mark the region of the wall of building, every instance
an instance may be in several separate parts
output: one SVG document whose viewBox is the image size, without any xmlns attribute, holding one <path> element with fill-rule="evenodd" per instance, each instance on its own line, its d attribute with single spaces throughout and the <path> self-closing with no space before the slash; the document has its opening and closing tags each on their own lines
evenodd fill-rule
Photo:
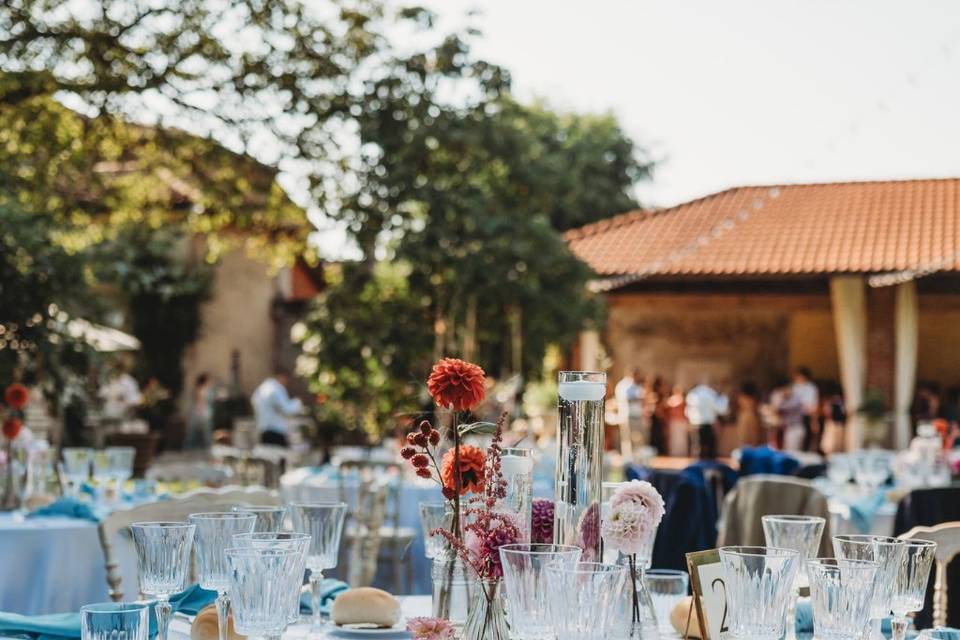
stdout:
<svg viewBox="0 0 960 640">
<path fill-rule="evenodd" d="M 945 388 L 960 384 L 960 296 L 950 296 L 921 293 L 919 298 L 918 345 L 918 356 L 917 379 L 923 381 L 935 381 Z"/>
<path fill-rule="evenodd" d="M 794 311 L 790 314 L 789 329 L 789 370 L 794 371 L 797 367 L 806 366 L 811 370 L 816 380 L 825 381 L 830 380 L 839 382 L 840 378 L 837 347 L 833 318 L 830 309 L 804 309 Z"/>
</svg>

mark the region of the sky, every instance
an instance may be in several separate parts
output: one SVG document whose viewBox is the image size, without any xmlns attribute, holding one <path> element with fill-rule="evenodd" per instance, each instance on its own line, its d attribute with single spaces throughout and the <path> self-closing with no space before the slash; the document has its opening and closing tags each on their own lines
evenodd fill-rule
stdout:
<svg viewBox="0 0 960 640">
<path fill-rule="evenodd" d="M 736 185 L 848 180 L 960 176 L 960 3 L 956 0 L 505 0 L 425 0 L 424 4 L 439 13 L 441 29 L 463 24 L 467 10 L 479 8 L 482 14 L 472 20 L 484 33 L 474 42 L 477 55 L 508 67 L 514 79 L 514 93 L 522 99 L 540 98 L 559 110 L 614 112 L 629 135 L 659 160 L 653 181 L 638 188 L 638 196 L 645 205 L 667 206 Z"/>
</svg>

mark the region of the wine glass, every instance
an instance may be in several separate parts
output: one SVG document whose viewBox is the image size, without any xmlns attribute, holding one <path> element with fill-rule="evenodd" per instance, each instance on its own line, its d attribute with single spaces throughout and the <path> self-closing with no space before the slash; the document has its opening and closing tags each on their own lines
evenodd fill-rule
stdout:
<svg viewBox="0 0 960 640">
<path fill-rule="evenodd" d="M 83 483 L 89 478 L 91 462 L 93 455 L 93 450 L 89 448 L 63 448 L 61 452 L 63 459 L 63 468 L 70 485 L 72 495 L 77 496 Z"/>
<path fill-rule="evenodd" d="M 827 467 L 827 476 L 831 484 L 836 486 L 839 489 L 846 485 L 850 480 L 852 476 L 851 461 L 851 456 L 848 454 L 836 453 L 829 456 Z"/>
<path fill-rule="evenodd" d="M 233 537 L 234 546 L 238 548 L 272 548 L 297 550 L 301 555 L 301 559 L 294 577 L 294 584 L 292 590 L 292 604 L 290 616 L 290 624 L 299 620 L 300 606 L 300 593 L 306 566 L 307 554 L 312 536 L 302 533 L 274 532 L 237 533 Z"/>
<path fill-rule="evenodd" d="M 323 622 L 321 610 L 322 571 L 336 567 L 341 535 L 347 508 L 347 504 L 340 502 L 326 503 L 294 503 L 290 505 L 291 514 L 295 530 L 309 534 L 312 538 L 307 555 L 306 565 L 310 570 L 310 577 L 312 616 L 312 629 L 318 633 L 322 628 Z"/>
<path fill-rule="evenodd" d="M 280 640 L 282 633 L 289 623 L 289 606 L 293 582 L 302 554 L 297 549 L 235 547 L 224 550 L 229 568 L 229 596 L 233 606 L 234 627 L 237 633 L 248 637 L 261 636 L 269 640 Z"/>
<path fill-rule="evenodd" d="M 199 572 L 199 583 L 202 588 L 217 591 L 216 606 L 218 621 L 219 640 L 227 640 L 227 627 L 230 602 L 227 591 L 229 583 L 228 567 L 224 550 L 231 546 L 235 534 L 252 532 L 256 522 L 255 514 L 231 512 L 207 512 L 190 514 L 188 521 L 196 526 L 196 547 Z"/>
<path fill-rule="evenodd" d="M 190 554 L 196 525 L 180 522 L 139 522 L 130 526 L 138 557 L 139 583 L 141 593 L 157 598 L 155 608 L 158 631 L 158 640 L 167 640 L 169 622 L 172 609 L 169 600 L 170 596 L 183 589 L 190 566 Z"/>
<path fill-rule="evenodd" d="M 102 500 L 107 494 L 110 488 L 110 482 L 113 478 L 110 456 L 107 450 L 98 450 L 93 452 L 92 460 L 93 478 L 96 484 L 96 495 L 98 500 Z"/>
<path fill-rule="evenodd" d="M 134 464 L 136 449 L 133 447 L 120 446 L 116 447 L 108 447 L 106 450 L 109 462 L 110 474 L 115 480 L 117 484 L 117 493 L 122 495 L 124 484 L 133 476 Z"/>
<path fill-rule="evenodd" d="M 425 556 L 430 559 L 441 556 L 448 547 L 446 539 L 439 535 L 431 535 L 432 531 L 439 529 L 449 530 L 452 519 L 452 509 L 445 503 L 440 502 L 436 503 L 420 503 L 419 507 L 421 523 L 423 529 Z"/>
<path fill-rule="evenodd" d="M 893 591 L 892 606 L 893 619 L 891 624 L 892 640 L 904 640 L 908 626 L 907 613 L 919 611 L 923 608 L 927 585 L 937 546 L 935 542 L 917 539 L 905 541 L 905 549 L 898 570 Z"/>
<path fill-rule="evenodd" d="M 896 538 L 870 535 L 839 535 L 832 538 L 834 552 L 837 558 L 841 559 L 875 561 L 878 565 L 875 581 L 875 586 L 868 615 L 872 633 L 871 637 L 875 640 L 885 640 L 881 630 L 882 619 L 888 616 L 892 609 L 893 590 L 899 568 L 905 549 L 904 541 Z"/>
<path fill-rule="evenodd" d="M 252 514 L 256 516 L 255 532 L 278 532 L 283 530 L 283 523 L 286 512 L 284 506 L 234 506 L 232 510 L 235 512 Z"/>
<path fill-rule="evenodd" d="M 798 515 L 764 515 L 761 519 L 767 546 L 796 550 L 800 555 L 798 568 L 788 604 L 786 638 L 789 640 L 796 637 L 795 621 L 796 617 L 795 605 L 801 588 L 807 585 L 806 560 L 816 556 L 826 521 L 822 517 Z"/>
</svg>

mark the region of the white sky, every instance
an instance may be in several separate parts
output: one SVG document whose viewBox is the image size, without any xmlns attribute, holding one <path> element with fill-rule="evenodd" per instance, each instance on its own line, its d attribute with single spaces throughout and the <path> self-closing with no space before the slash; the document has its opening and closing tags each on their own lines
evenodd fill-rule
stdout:
<svg viewBox="0 0 960 640">
<path fill-rule="evenodd" d="M 443 17 L 441 27 L 459 24 L 468 9 L 480 7 L 483 14 L 473 22 L 485 33 L 474 45 L 477 55 L 506 66 L 513 73 L 515 93 L 522 99 L 540 97 L 557 109 L 615 112 L 628 133 L 662 160 L 653 182 L 639 189 L 644 204 L 668 205 L 734 185 L 854 179 L 960 176 L 960 0 L 944 0 L 424 0 Z"/>
</svg>

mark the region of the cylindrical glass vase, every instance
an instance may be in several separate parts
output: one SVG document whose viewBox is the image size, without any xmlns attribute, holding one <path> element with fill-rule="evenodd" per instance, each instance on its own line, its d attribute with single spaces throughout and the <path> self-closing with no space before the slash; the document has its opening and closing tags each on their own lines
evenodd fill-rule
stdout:
<svg viewBox="0 0 960 640">
<path fill-rule="evenodd" d="M 498 501 L 497 510 L 511 514 L 517 521 L 523 535 L 522 541 L 529 542 L 530 538 L 532 514 L 533 464 L 532 450 L 524 448 L 503 448 L 501 462 L 502 477 L 506 485 L 506 492 L 504 498 Z"/>
<path fill-rule="evenodd" d="M 462 628 L 468 617 L 472 604 L 474 589 L 477 582 L 475 572 L 457 557 L 452 550 L 448 549 L 443 553 L 434 558 L 432 566 L 432 616 L 447 619 L 456 628 Z"/>
<path fill-rule="evenodd" d="M 606 374 L 599 372 L 568 371 L 559 373 L 558 396 L 559 419 L 557 437 L 557 450 L 554 543 L 559 544 L 576 545 L 583 549 L 582 561 L 598 561 L 601 557 L 600 529 L 604 416 L 604 400 L 606 393 Z"/>
</svg>

